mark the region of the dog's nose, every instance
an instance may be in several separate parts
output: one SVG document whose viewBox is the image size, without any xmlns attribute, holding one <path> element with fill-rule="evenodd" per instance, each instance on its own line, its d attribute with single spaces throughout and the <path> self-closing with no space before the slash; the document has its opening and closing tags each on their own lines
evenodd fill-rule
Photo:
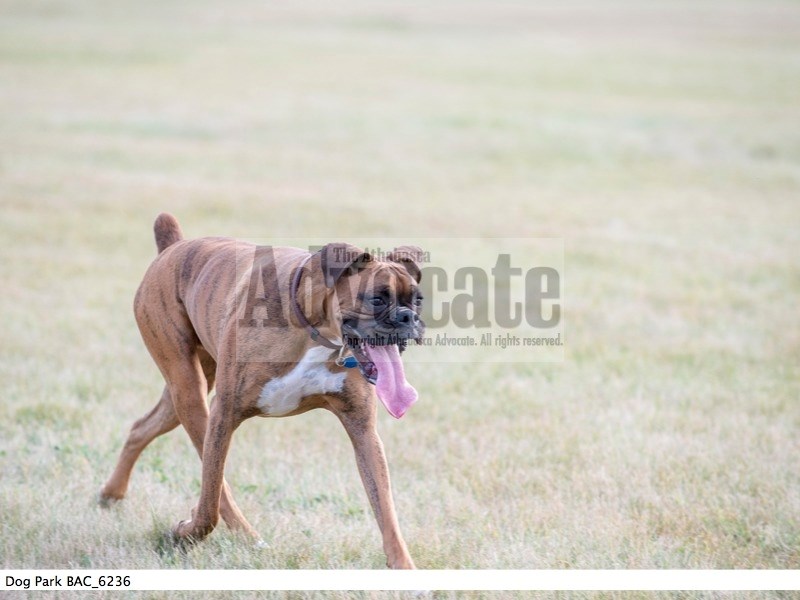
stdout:
<svg viewBox="0 0 800 600">
<path fill-rule="evenodd" d="M 408 308 L 399 308 L 397 312 L 395 320 L 398 325 L 412 326 L 417 324 L 420 319 L 419 315 L 414 311 Z"/>
</svg>

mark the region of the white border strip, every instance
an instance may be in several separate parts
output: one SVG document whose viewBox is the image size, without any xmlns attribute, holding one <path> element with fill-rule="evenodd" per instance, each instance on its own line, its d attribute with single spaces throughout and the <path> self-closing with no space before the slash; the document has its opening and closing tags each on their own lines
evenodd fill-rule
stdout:
<svg viewBox="0 0 800 600">
<path fill-rule="evenodd" d="M 443 570 L 394 571 L 372 570 L 24 570 L 1 570 L 0 575 L 0 590 L 85 590 L 89 589 L 146 590 L 649 590 L 800 590 L 800 570 Z"/>
</svg>

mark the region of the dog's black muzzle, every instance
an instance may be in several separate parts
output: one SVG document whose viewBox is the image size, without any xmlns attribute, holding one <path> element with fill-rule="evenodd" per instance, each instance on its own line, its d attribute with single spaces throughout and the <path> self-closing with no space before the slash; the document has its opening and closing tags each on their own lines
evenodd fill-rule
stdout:
<svg viewBox="0 0 800 600">
<path fill-rule="evenodd" d="M 402 307 L 391 311 L 380 320 L 351 318 L 344 318 L 342 328 L 346 344 L 352 348 L 366 344 L 374 346 L 397 344 L 401 351 L 405 349 L 409 340 L 414 340 L 421 344 L 425 329 L 424 323 L 416 312 L 410 308 Z"/>
</svg>

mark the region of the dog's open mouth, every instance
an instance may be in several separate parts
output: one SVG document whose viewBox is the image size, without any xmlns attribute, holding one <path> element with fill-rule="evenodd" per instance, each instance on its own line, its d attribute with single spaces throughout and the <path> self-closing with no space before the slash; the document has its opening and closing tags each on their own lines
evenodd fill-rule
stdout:
<svg viewBox="0 0 800 600">
<path fill-rule="evenodd" d="M 376 393 L 388 412 L 395 418 L 401 418 L 418 397 L 417 391 L 407 382 L 400 354 L 407 346 L 408 338 L 391 335 L 376 337 L 362 337 L 352 328 L 345 336 L 346 344 L 358 362 L 362 374 L 368 381 L 376 386 Z"/>
</svg>

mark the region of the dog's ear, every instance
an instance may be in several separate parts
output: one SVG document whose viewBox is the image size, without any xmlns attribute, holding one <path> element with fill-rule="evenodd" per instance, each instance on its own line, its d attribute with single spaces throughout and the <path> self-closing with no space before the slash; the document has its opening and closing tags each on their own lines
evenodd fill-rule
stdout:
<svg viewBox="0 0 800 600">
<path fill-rule="evenodd" d="M 320 259 L 320 266 L 326 288 L 332 288 L 341 277 L 353 274 L 364 268 L 372 259 L 372 255 L 353 245 L 345 243 L 329 243 L 319 251 Z"/>
<path fill-rule="evenodd" d="M 301 277 L 297 292 L 298 302 L 307 319 L 315 326 L 324 320 L 326 311 L 325 304 L 336 283 L 343 277 L 358 272 L 374 259 L 367 252 L 355 246 L 344 243 L 331 243 L 324 246 L 311 256 L 304 268 L 304 273 Z"/>
<path fill-rule="evenodd" d="M 423 262 L 424 254 L 423 250 L 419 246 L 403 245 L 395 248 L 386 255 L 387 260 L 403 265 L 415 281 L 419 283 L 421 279 L 421 266 Z"/>
</svg>

